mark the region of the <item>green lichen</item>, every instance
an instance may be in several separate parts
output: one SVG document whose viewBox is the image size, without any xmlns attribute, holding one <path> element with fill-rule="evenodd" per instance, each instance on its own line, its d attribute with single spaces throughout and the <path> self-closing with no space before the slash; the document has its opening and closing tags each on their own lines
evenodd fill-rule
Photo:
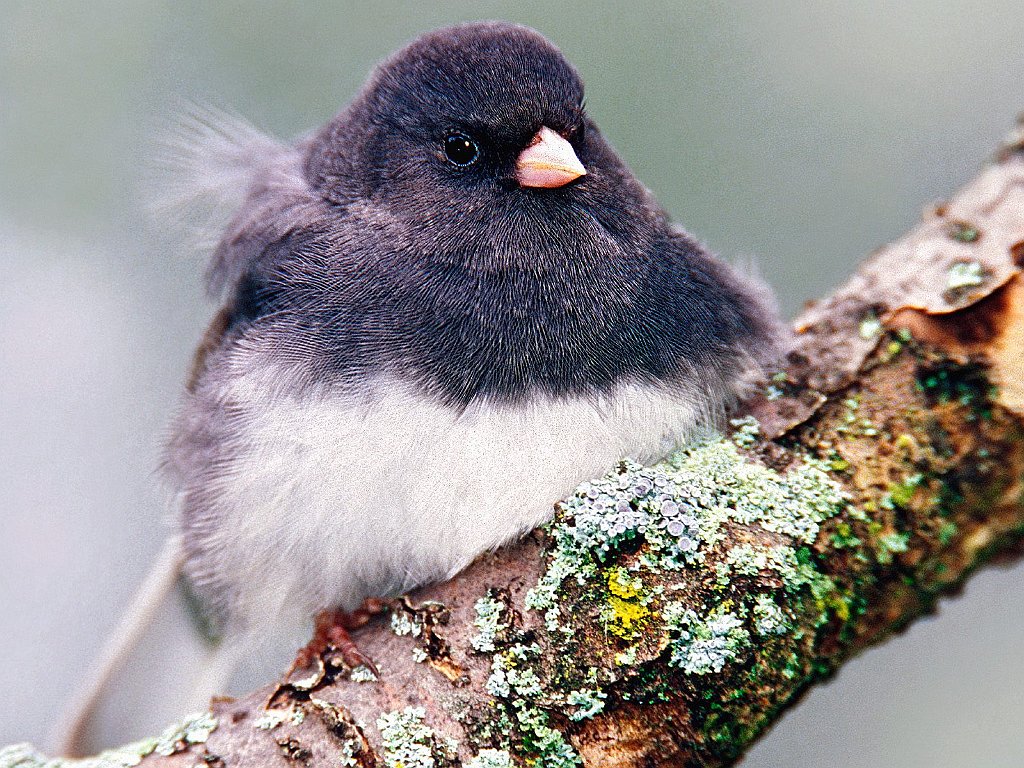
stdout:
<svg viewBox="0 0 1024 768">
<path fill-rule="evenodd" d="M 880 564 L 887 565 L 892 563 L 894 554 L 902 553 L 907 551 L 910 537 L 908 533 L 894 532 L 878 537 L 877 559 Z"/>
<path fill-rule="evenodd" d="M 151 753 L 151 739 L 117 749 L 105 751 L 93 757 L 79 760 L 49 758 L 35 750 L 30 744 L 16 744 L 0 748 L 0 768 L 132 768 L 138 765 L 146 755 Z"/>
<path fill-rule="evenodd" d="M 949 223 L 947 227 L 947 234 L 954 240 L 964 243 L 972 243 L 977 241 L 981 235 L 980 231 L 973 225 L 965 221 L 956 220 Z"/>
<path fill-rule="evenodd" d="M 436 737 L 433 729 L 425 724 L 425 710 L 420 707 L 407 707 L 402 710 L 383 714 L 376 721 L 381 736 L 384 762 L 388 768 L 436 768 L 439 758 L 450 758 L 450 746 L 446 744 L 442 745 Z"/>
<path fill-rule="evenodd" d="M 694 611 L 678 603 L 670 603 L 663 612 L 666 625 L 673 634 L 670 663 L 688 674 L 703 675 L 720 672 L 726 664 L 736 659 L 743 650 L 749 646 L 749 635 L 741 618 L 732 612 L 717 608 L 702 618 Z"/>
<path fill-rule="evenodd" d="M 756 633 L 762 636 L 781 635 L 793 630 L 793 624 L 782 607 L 780 606 L 768 594 L 760 594 L 756 597 L 752 612 L 753 627 Z"/>
<path fill-rule="evenodd" d="M 145 756 L 152 754 L 170 756 L 186 750 L 192 745 L 205 742 L 217 726 L 217 720 L 210 712 L 191 714 L 180 723 L 168 727 L 159 737 L 146 739 L 115 749 L 102 752 L 95 756 L 83 759 L 48 758 L 38 752 L 30 744 L 18 744 L 0 748 L 0 768 L 131 768 L 140 764 Z"/>
<path fill-rule="evenodd" d="M 982 265 L 978 262 L 957 262 L 950 267 L 947 273 L 946 290 L 951 291 L 981 285 L 984 281 L 984 274 Z"/>
<path fill-rule="evenodd" d="M 854 533 L 853 528 L 848 522 L 841 522 L 835 526 L 834 530 L 831 534 L 830 539 L 832 546 L 837 549 L 852 548 L 860 547 L 863 543 L 861 539 Z"/>
<path fill-rule="evenodd" d="M 859 325 L 859 336 L 867 341 L 875 338 L 881 334 L 883 326 L 881 321 L 873 310 L 864 316 Z"/>
<path fill-rule="evenodd" d="M 654 570 L 680 570 L 703 562 L 707 550 L 724 538 L 723 525 L 729 522 L 758 526 L 804 543 L 814 543 L 822 522 L 838 513 L 849 503 L 841 488 L 829 478 L 826 463 L 808 457 L 783 474 L 745 458 L 733 442 L 711 434 L 650 468 L 625 460 L 614 473 L 583 485 L 560 506 L 561 516 L 551 527 L 554 546 L 546 572 L 528 595 L 527 608 L 560 615 L 559 588 L 569 578 L 582 585 L 597 574 L 604 562 L 625 545 L 640 540 L 647 544 L 646 563 Z"/>
<path fill-rule="evenodd" d="M 538 674 L 530 667 L 523 664 L 539 657 L 542 649 L 536 644 L 527 645 L 517 644 L 507 650 L 495 655 L 492 661 L 491 673 L 486 684 L 486 690 L 497 698 L 520 698 L 529 700 L 539 697 L 544 691 Z"/>
<path fill-rule="evenodd" d="M 958 532 L 958 526 L 953 521 L 944 521 L 940 527 L 938 533 L 939 542 L 943 546 L 950 544 Z"/>
<path fill-rule="evenodd" d="M 359 765 L 359 757 L 361 753 L 361 747 L 351 740 L 345 740 L 342 744 L 339 752 L 340 760 L 340 764 L 345 768 L 357 768 Z"/>
<path fill-rule="evenodd" d="M 467 764 L 466 768 L 514 768 L 514 763 L 511 755 L 507 750 L 491 749 L 481 749 L 475 757 Z"/>
<path fill-rule="evenodd" d="M 668 602 L 657 614 L 658 593 L 644 587 L 643 572 L 683 571 L 694 570 L 696 580 L 707 571 L 706 560 L 725 538 L 725 525 L 739 523 L 785 537 L 792 545 L 742 543 L 714 556 L 714 572 L 723 594 L 735 578 L 775 573 L 787 594 L 809 593 L 820 625 L 832 613 L 846 620 L 850 608 L 832 580 L 815 567 L 809 546 L 817 540 L 821 524 L 848 507 L 848 499 L 828 474 L 829 464 L 807 457 L 783 474 L 745 457 L 739 449 L 749 435 L 756 435 L 756 421 L 736 425 L 741 439 L 708 435 L 651 468 L 625 462 L 604 478 L 584 484 L 560 506 L 560 515 L 550 529 L 554 544 L 547 570 L 527 597 L 527 607 L 559 620 L 546 622 L 550 630 L 573 631 L 561 623 L 560 591 L 566 582 L 593 586 L 606 597 L 602 616 L 607 630 L 621 639 L 632 640 L 646 621 L 659 620 L 663 631 L 672 637 L 672 661 L 686 673 L 700 675 L 721 671 L 748 643 L 751 632 L 767 636 L 792 624 L 771 595 L 756 593 L 730 609 L 713 601 L 698 605 Z M 641 545 L 638 571 L 611 564 L 618 552 Z M 636 650 L 626 649 L 615 658 L 618 665 L 631 664 Z"/>
<path fill-rule="evenodd" d="M 404 612 L 392 612 L 390 623 L 393 633 L 398 636 L 406 636 L 419 637 L 422 632 L 422 625 Z"/>
<path fill-rule="evenodd" d="M 536 707 L 524 706 L 516 708 L 516 718 L 523 741 L 523 745 L 527 753 L 535 756 L 527 763 L 534 768 L 576 768 L 582 765 L 582 760 L 574 748 L 570 745 L 561 732 L 549 726 L 549 714 Z"/>
<path fill-rule="evenodd" d="M 253 721 L 253 727 L 262 730 L 271 730 L 277 728 L 286 721 L 294 725 L 300 725 L 304 720 L 305 714 L 301 709 L 295 708 L 288 709 L 277 709 L 267 710 Z"/>
<path fill-rule="evenodd" d="M 865 437 L 876 437 L 879 433 L 879 429 L 870 419 L 862 417 L 858 414 L 861 404 L 860 395 L 854 395 L 843 400 L 842 403 L 845 408 L 841 423 L 835 427 L 836 432 L 842 435 L 847 435 Z"/>
<path fill-rule="evenodd" d="M 615 661 L 616 665 L 626 667 L 633 667 L 637 662 L 637 655 L 639 652 L 639 648 L 635 645 L 628 648 L 624 651 L 615 654 Z"/>
<path fill-rule="evenodd" d="M 364 665 L 358 665 L 349 672 L 349 679 L 354 682 L 361 683 L 366 683 L 377 682 L 378 678 L 372 669 Z"/>
<path fill-rule="evenodd" d="M 477 600 L 475 604 L 476 618 L 473 622 L 479 632 L 471 639 L 471 646 L 478 652 L 489 653 L 496 650 L 495 642 L 498 634 L 508 629 L 508 624 L 502 622 L 502 617 L 505 610 L 505 604 L 488 595 Z"/>
<path fill-rule="evenodd" d="M 760 425 L 756 418 L 752 416 L 746 416 L 744 417 L 730 420 L 730 425 L 733 429 L 732 439 L 735 444 L 743 448 L 749 448 L 755 444 L 760 434 Z"/>
<path fill-rule="evenodd" d="M 566 698 L 568 704 L 577 708 L 575 712 L 570 713 L 570 719 L 574 721 L 580 721 L 592 718 L 603 711 L 607 695 L 599 689 L 582 689 L 570 692 Z"/>
<path fill-rule="evenodd" d="M 507 608 L 489 594 L 477 602 L 477 635 L 471 642 L 475 651 L 491 654 L 491 672 L 485 688 L 495 700 L 486 743 L 521 755 L 529 766 L 577 766 L 580 759 L 558 726 L 597 716 L 612 697 L 640 701 L 668 701 L 680 693 L 679 679 L 639 666 L 664 653 L 670 666 L 687 676 L 758 674 L 758 665 L 743 671 L 755 647 L 776 647 L 779 660 L 793 654 L 793 648 L 834 617 L 842 626 L 858 606 L 818 564 L 822 525 L 853 507 L 833 477 L 831 464 L 808 455 L 799 456 L 782 472 L 745 455 L 760 433 L 756 420 L 735 421 L 732 437 L 708 433 L 653 467 L 624 461 L 606 476 L 583 484 L 563 502 L 548 529 L 550 542 L 546 569 L 526 597 L 526 608 L 541 615 L 545 627 L 564 648 L 585 640 L 594 662 L 584 669 L 541 654 L 542 633 L 511 628 Z M 710 702 L 708 712 L 697 712 L 710 731 L 722 728 Z M 807 676 L 814 670 L 794 667 L 791 674 Z M 860 544 L 847 526 L 849 547 Z M 784 675 L 780 660 L 773 674 Z"/>
<path fill-rule="evenodd" d="M 154 746 L 153 751 L 158 754 L 168 756 L 184 750 L 190 745 L 205 743 L 218 724 L 217 720 L 210 712 L 194 713 L 184 719 L 181 724 L 171 726 L 158 737 Z"/>
<path fill-rule="evenodd" d="M 882 504 L 883 508 L 892 509 L 896 507 L 903 508 L 908 508 L 919 487 L 921 486 L 924 480 L 924 475 L 920 473 L 916 473 L 911 475 L 901 482 L 891 484 L 882 500 Z"/>
<path fill-rule="evenodd" d="M 572 710 L 569 714 L 570 719 L 581 720 L 596 714 L 603 708 L 604 694 L 597 689 L 572 691 L 564 697 L 545 686 L 544 681 L 535 666 L 540 659 L 541 649 L 537 644 L 516 643 L 494 655 L 490 675 L 486 684 L 487 692 L 503 704 L 503 715 L 507 720 L 506 730 L 514 730 L 529 765 L 541 768 L 569 768 L 580 765 L 580 758 L 561 732 L 551 725 L 547 707 L 559 705 Z M 596 678 L 596 670 L 590 670 L 587 676 L 591 681 Z"/>
<path fill-rule="evenodd" d="M 992 419 L 992 404 L 998 392 L 989 379 L 985 368 L 979 363 L 962 364 L 952 360 L 942 359 L 921 364 L 916 373 L 916 389 L 923 393 L 929 405 L 954 403 L 969 408 L 966 420 Z"/>
</svg>

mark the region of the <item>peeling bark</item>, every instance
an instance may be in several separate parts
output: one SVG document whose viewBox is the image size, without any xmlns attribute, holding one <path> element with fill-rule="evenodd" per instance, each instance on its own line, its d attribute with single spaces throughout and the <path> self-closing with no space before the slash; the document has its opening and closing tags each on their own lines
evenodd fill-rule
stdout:
<svg viewBox="0 0 1024 768">
<path fill-rule="evenodd" d="M 949 202 L 929 210 L 914 231 L 872 255 L 846 285 L 802 314 L 787 366 L 748 404 L 731 437 L 710 437 L 650 469 L 625 463 L 558 506 L 555 522 L 514 546 L 481 558 L 461 576 L 393 603 L 390 615 L 362 629 L 356 639 L 382 672 L 378 681 L 327 652 L 307 679 L 278 682 L 237 700 L 213 702 L 216 729 L 139 745 L 97 759 L 97 765 L 319 765 L 496 768 L 500 766 L 724 766 L 733 764 L 766 729 L 813 684 L 831 675 L 846 659 L 927 613 L 982 563 L 1018 554 L 1024 535 L 1024 127 L 981 174 Z M 41 765 L 39 755 L 6 751 L 0 764 Z"/>
</svg>

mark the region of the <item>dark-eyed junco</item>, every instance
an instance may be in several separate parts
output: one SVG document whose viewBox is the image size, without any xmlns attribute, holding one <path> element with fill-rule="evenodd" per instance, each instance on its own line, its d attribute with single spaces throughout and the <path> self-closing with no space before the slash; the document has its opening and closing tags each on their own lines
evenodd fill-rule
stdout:
<svg viewBox="0 0 1024 768">
<path fill-rule="evenodd" d="M 481 553 L 510 541 L 549 518 L 554 501 L 624 457 L 650 461 L 684 440 L 698 424 L 713 422 L 776 353 L 779 323 L 765 289 L 714 258 L 676 226 L 605 141 L 585 110 L 581 76 L 551 43 L 531 29 L 507 23 L 472 23 L 427 33 L 381 64 L 351 104 L 316 134 L 291 146 L 249 133 L 235 142 L 220 136 L 208 158 L 227 145 L 242 164 L 218 182 L 245 194 L 212 259 L 211 286 L 224 303 L 202 344 L 165 462 L 178 496 L 186 575 L 228 639 L 290 629 L 298 636 L 323 609 L 355 610 L 367 597 L 392 595 L 455 574 Z"/>
</svg>

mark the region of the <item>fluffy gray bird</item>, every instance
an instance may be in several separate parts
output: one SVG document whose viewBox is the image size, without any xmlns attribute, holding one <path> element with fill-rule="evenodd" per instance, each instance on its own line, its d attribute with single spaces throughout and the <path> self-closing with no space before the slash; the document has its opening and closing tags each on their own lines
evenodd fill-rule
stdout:
<svg viewBox="0 0 1024 768">
<path fill-rule="evenodd" d="M 718 261 L 670 219 L 603 138 L 585 111 L 582 80 L 570 63 L 540 33 L 508 23 L 473 23 L 427 33 L 380 65 L 350 105 L 316 134 L 290 146 L 247 131 L 196 150 L 202 166 L 231 170 L 207 179 L 245 195 L 213 255 L 209 284 L 224 304 L 202 343 L 167 453 L 166 468 L 176 492 L 186 575 L 230 646 L 244 647 L 250 638 L 308 632 L 311 618 L 326 610 L 355 611 L 366 598 L 392 595 L 454 575 L 480 554 L 516 538 L 551 517 L 553 502 L 626 456 L 646 463 L 685 440 L 698 425 L 712 423 L 776 355 L 780 326 L 765 288 Z"/>
</svg>

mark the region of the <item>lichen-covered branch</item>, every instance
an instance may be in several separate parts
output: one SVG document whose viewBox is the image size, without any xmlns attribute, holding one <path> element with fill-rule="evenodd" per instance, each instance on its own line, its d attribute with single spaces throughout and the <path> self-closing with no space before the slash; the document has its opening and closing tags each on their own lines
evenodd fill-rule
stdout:
<svg viewBox="0 0 1024 768">
<path fill-rule="evenodd" d="M 851 656 L 927 612 L 983 562 L 1015 552 L 1024 538 L 1024 167 L 1024 134 L 1017 134 L 983 173 L 948 203 L 934 208 L 913 232 L 872 256 L 845 287 L 804 314 L 787 364 L 744 409 L 728 436 L 709 434 L 651 468 L 624 462 L 562 502 L 551 525 L 515 546 L 485 557 L 454 580 L 393 603 L 388 619 L 368 626 L 357 639 L 381 670 L 379 680 L 366 669 L 348 670 L 338 656 L 327 653 L 310 676 L 276 683 L 239 700 L 214 702 L 212 713 L 154 740 L 94 758 L 92 765 L 359 766 L 481 768 L 601 766 L 722 766 L 732 764 L 787 707 Z M 0 765 L 38 766 L 46 761 L 26 746 L 0 752 Z"/>
</svg>

